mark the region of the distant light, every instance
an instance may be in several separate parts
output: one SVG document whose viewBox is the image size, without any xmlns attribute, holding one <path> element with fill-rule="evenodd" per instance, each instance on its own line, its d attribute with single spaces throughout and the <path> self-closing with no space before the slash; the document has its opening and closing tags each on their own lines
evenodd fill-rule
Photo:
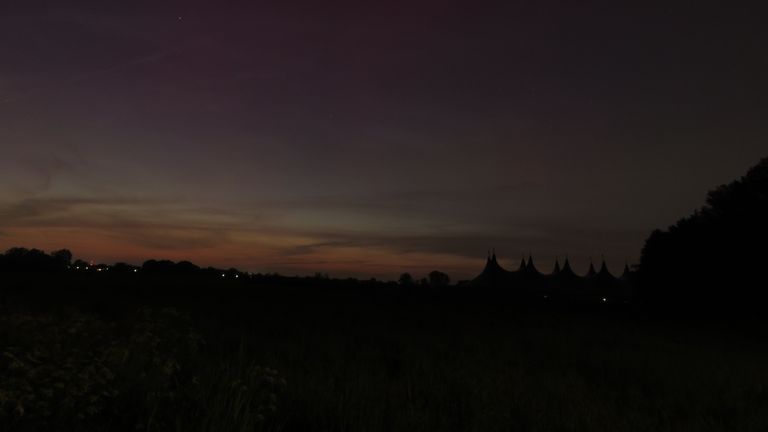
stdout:
<svg viewBox="0 0 768 432">
<path fill-rule="evenodd" d="M 544 295 L 544 297 L 543 295 L 544 299 L 548 299 L 548 295 Z"/>
<path fill-rule="evenodd" d="M 138 269 L 133 269 L 133 272 L 136 273 L 138 272 Z"/>
<path fill-rule="evenodd" d="M 239 278 L 239 275 L 235 275 L 235 278 Z"/>
<path fill-rule="evenodd" d="M 221 275 L 222 277 L 223 278 L 227 276 L 224 274 Z"/>
<path fill-rule="evenodd" d="M 79 270 L 81 268 L 78 266 L 76 266 L 76 270 Z"/>
<path fill-rule="evenodd" d="M 607 298 L 603 297 L 602 300 L 602 302 L 607 302 Z"/>
<path fill-rule="evenodd" d="M 98 267 L 97 272 L 101 272 L 102 270 L 103 269 L 99 268 Z"/>
</svg>

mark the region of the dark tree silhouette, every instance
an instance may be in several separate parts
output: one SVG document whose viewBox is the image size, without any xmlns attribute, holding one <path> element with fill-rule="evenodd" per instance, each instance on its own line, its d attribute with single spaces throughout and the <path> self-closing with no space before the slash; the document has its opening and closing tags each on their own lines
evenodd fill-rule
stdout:
<svg viewBox="0 0 768 432">
<path fill-rule="evenodd" d="M 429 284 L 434 287 L 444 287 L 450 285 L 450 277 L 446 274 L 442 272 L 436 270 L 429 273 Z"/>
<path fill-rule="evenodd" d="M 764 268 L 768 254 L 765 249 L 768 244 L 768 158 L 765 158 L 740 179 L 709 192 L 705 205 L 690 216 L 682 219 L 665 231 L 657 230 L 648 238 L 642 251 L 639 273 L 641 285 L 641 294 L 647 302 L 658 305 L 665 304 L 677 306 L 688 305 L 695 309 L 704 306 L 715 306 L 720 309 L 741 309 L 749 307 L 765 307 L 767 277 Z"/>
<path fill-rule="evenodd" d="M 182 261 L 175 264 L 174 271 L 179 273 L 183 273 L 187 274 L 199 272 L 200 267 L 188 261 Z"/>
<path fill-rule="evenodd" d="M 414 284 L 415 282 L 413 277 L 411 274 L 406 272 L 406 273 L 401 274 L 398 280 L 398 284 L 405 286 L 410 286 Z"/>
<path fill-rule="evenodd" d="M 148 274 L 159 274 L 181 276 L 193 276 L 201 273 L 201 268 L 198 266 L 188 261 L 181 261 L 177 263 L 169 260 L 147 260 L 142 266 L 142 271 Z"/>
<path fill-rule="evenodd" d="M 73 257 L 72 252 L 67 249 L 64 249 L 52 252 L 51 255 L 58 264 L 64 268 L 68 268 L 71 264 Z"/>
<path fill-rule="evenodd" d="M 167 260 L 147 260 L 142 266 L 142 270 L 147 273 L 168 273 L 172 272 L 175 268 L 175 263 L 171 261 Z"/>
</svg>

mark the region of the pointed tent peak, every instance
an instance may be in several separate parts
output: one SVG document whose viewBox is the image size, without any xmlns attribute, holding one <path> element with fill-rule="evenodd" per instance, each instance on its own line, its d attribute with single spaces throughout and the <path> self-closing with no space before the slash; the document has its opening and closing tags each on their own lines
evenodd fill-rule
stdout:
<svg viewBox="0 0 768 432">
<path fill-rule="evenodd" d="M 569 261 L 569 259 L 567 255 L 566 255 L 563 267 L 562 266 L 562 271 L 572 271 Z"/>
<path fill-rule="evenodd" d="M 590 257 L 590 263 L 588 272 L 586 276 L 589 277 L 591 277 L 595 275 L 596 273 L 592 259 Z"/>
<path fill-rule="evenodd" d="M 529 255 L 528 260 L 526 264 L 525 269 L 528 273 L 534 274 L 538 274 L 539 273 L 534 264 L 531 254 L 529 252 Z"/>
<path fill-rule="evenodd" d="M 605 259 L 603 258 L 600 270 L 598 274 L 599 277 L 603 278 L 614 279 L 614 277 L 610 272 L 607 267 L 607 265 Z"/>
<path fill-rule="evenodd" d="M 497 262 L 496 254 L 495 253 L 495 248 L 492 249 L 491 261 L 495 263 Z"/>
<path fill-rule="evenodd" d="M 625 260 L 625 264 L 623 272 L 621 278 L 623 279 L 627 279 L 630 277 L 631 271 L 627 262 Z"/>
<path fill-rule="evenodd" d="M 557 274 L 560 273 L 561 269 L 560 267 L 558 258 L 556 256 L 555 263 L 553 271 L 553 274 Z"/>
<path fill-rule="evenodd" d="M 607 266 L 604 255 L 601 255 L 602 259 L 600 271 L 601 273 L 608 272 Z"/>
<path fill-rule="evenodd" d="M 492 266 L 492 262 L 490 256 L 490 251 L 487 256 L 486 263 L 483 272 L 484 273 L 488 272 L 491 268 Z"/>
<path fill-rule="evenodd" d="M 489 250 L 489 256 L 487 259 L 485 267 L 479 278 L 487 277 L 495 278 L 502 277 L 508 272 L 499 265 L 496 260 L 495 254 L 493 254 Z"/>
<path fill-rule="evenodd" d="M 519 271 L 523 271 L 525 270 L 527 266 L 526 265 L 524 253 L 521 259 L 520 268 L 519 266 Z"/>
<path fill-rule="evenodd" d="M 566 256 L 563 265 L 561 268 L 559 273 L 556 275 L 561 278 L 572 279 L 578 278 L 578 275 L 572 270 L 570 262 L 566 254 Z"/>
</svg>

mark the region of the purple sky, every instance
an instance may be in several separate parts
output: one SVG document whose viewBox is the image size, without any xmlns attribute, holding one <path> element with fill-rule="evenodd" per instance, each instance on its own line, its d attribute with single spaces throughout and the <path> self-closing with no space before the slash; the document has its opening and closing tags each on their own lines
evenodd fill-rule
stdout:
<svg viewBox="0 0 768 432">
<path fill-rule="evenodd" d="M 457 279 L 470 278 L 482 269 L 487 249 L 495 246 L 502 264 L 515 269 L 521 253 L 532 252 L 542 270 L 550 270 L 554 257 L 568 254 L 577 271 L 585 272 L 590 257 L 605 255 L 613 272 L 637 260 L 643 242 L 652 229 L 669 225 L 701 205 L 707 190 L 738 177 L 767 153 L 768 41 L 760 14 L 747 8 L 679 2 L 679 6 L 627 6 L 628 2 L 505 2 L 501 5 L 397 2 L 225 2 L 111 2 L 74 0 L 65 2 L 18 2 L 0 7 L 0 247 L 71 248 L 78 258 L 139 263 L 148 258 L 190 259 L 201 265 L 233 266 L 251 271 L 394 278 L 405 270 L 420 276 L 435 268 Z"/>
</svg>

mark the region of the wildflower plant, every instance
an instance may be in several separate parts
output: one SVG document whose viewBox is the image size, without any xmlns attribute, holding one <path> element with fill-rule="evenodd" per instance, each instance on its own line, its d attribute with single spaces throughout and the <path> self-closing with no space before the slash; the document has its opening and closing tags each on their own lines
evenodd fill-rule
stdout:
<svg viewBox="0 0 768 432">
<path fill-rule="evenodd" d="M 104 424 L 126 425 L 135 430 L 253 430 L 277 410 L 278 394 L 286 383 L 275 370 L 250 364 L 243 358 L 227 363 L 204 362 L 201 353 L 206 343 L 188 316 L 174 309 L 141 308 L 122 327 L 80 312 L 53 314 L 8 314 L 0 317 L 0 431 L 71 430 L 99 430 Z"/>
<path fill-rule="evenodd" d="M 0 352 L 0 426 L 27 429 L 43 428 L 51 424 L 76 428 L 102 415 L 108 402 L 120 394 L 115 385 L 114 365 L 110 361 L 111 353 L 117 344 L 108 337 L 109 326 L 103 322 L 83 314 L 72 314 L 64 318 L 19 314 L 14 314 L 0 318 L 0 325 L 10 333 L 1 339 L 6 341 Z"/>
</svg>

